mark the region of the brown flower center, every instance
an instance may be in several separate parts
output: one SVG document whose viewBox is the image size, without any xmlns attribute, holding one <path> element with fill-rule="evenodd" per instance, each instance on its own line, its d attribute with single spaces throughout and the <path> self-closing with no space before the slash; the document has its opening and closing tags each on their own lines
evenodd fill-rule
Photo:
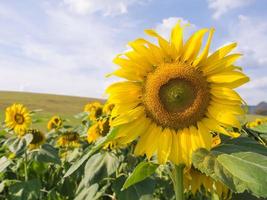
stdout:
<svg viewBox="0 0 267 200">
<path fill-rule="evenodd" d="M 145 83 L 143 100 L 148 117 L 152 118 L 156 123 L 164 127 L 176 129 L 187 127 L 191 125 L 195 125 L 197 121 L 203 118 L 206 112 L 209 102 L 210 97 L 208 84 L 205 78 L 199 70 L 190 65 L 179 63 L 164 63 L 153 72 L 148 75 Z"/>
<path fill-rule="evenodd" d="M 15 114 L 15 119 L 16 123 L 21 124 L 25 123 L 24 122 L 24 116 L 21 114 Z"/>
</svg>

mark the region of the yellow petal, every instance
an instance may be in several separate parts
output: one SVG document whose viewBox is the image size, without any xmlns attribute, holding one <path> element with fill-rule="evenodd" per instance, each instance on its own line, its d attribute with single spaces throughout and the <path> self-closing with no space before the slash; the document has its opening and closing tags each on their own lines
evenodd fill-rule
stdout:
<svg viewBox="0 0 267 200">
<path fill-rule="evenodd" d="M 202 147 L 207 149 L 209 150 L 211 149 L 212 141 L 212 136 L 208 128 L 206 128 L 206 127 L 200 120 L 197 124 L 198 128 L 198 132 L 200 140 L 203 145 Z"/>
<path fill-rule="evenodd" d="M 111 122 L 111 126 L 117 126 L 123 124 L 128 123 L 135 120 L 136 119 L 143 115 L 144 115 L 144 108 L 143 106 L 139 106 L 135 108 L 134 109 L 124 113 L 124 114 L 118 116 Z"/>
<path fill-rule="evenodd" d="M 113 76 L 118 76 L 118 77 L 133 81 L 143 81 L 144 79 L 144 75 L 141 74 L 136 72 L 136 71 L 131 70 L 127 70 L 120 68 L 122 69 L 119 69 L 113 72 L 106 75 L 106 77 L 109 77 L 115 75 Z"/>
<path fill-rule="evenodd" d="M 233 90 L 229 88 L 221 87 L 212 87 L 211 85 L 210 92 L 211 94 L 217 98 L 227 100 L 240 101 L 241 103 L 242 99 L 238 93 Z"/>
<path fill-rule="evenodd" d="M 205 75 L 209 75 L 208 76 L 212 74 L 219 73 L 223 71 L 233 64 L 236 60 L 242 56 L 241 54 L 231 54 L 209 65 L 204 65 L 202 68 L 203 72 L 204 70 Z"/>
<path fill-rule="evenodd" d="M 172 130 L 171 129 L 172 137 L 172 142 L 171 151 L 169 156 L 171 161 L 175 164 L 180 164 L 182 160 L 181 151 L 180 138 L 180 134 L 176 133 L 176 131 Z"/>
<path fill-rule="evenodd" d="M 219 122 L 223 124 L 228 126 L 232 126 L 238 128 L 242 127 L 241 126 L 239 121 L 237 120 L 236 116 L 229 112 L 225 111 L 219 111 L 215 109 L 215 108 L 211 106 L 209 107 L 208 108 L 208 113 L 215 119 Z"/>
<path fill-rule="evenodd" d="M 146 58 L 151 64 L 147 70 L 148 71 L 152 70 L 153 68 L 152 66 L 156 61 L 153 54 L 152 53 L 146 46 L 142 45 L 141 45 L 137 42 L 133 41 L 128 43 L 130 47 L 131 46 L 139 55 L 142 55 L 146 57 Z M 144 65 L 140 65 L 143 67 L 144 67 Z"/>
<path fill-rule="evenodd" d="M 144 148 L 146 148 L 145 152 L 148 159 L 150 159 L 155 152 L 157 151 L 158 145 L 159 137 L 162 131 L 162 127 L 160 127 L 156 125 L 155 125 L 148 135 L 146 143 L 146 147 Z"/>
<path fill-rule="evenodd" d="M 202 29 L 193 34 L 185 44 L 183 53 L 182 58 L 183 61 L 193 61 L 196 57 L 198 54 L 201 47 L 203 38 L 205 34 L 206 32 L 207 34 L 208 29 Z"/>
<path fill-rule="evenodd" d="M 137 138 L 139 136 L 146 133 L 151 123 L 151 121 L 144 116 L 136 120 L 130 124 L 126 124 L 119 127 L 119 132 L 117 136 L 118 140 L 116 141 L 121 144 L 126 144 L 131 142 Z"/>
<path fill-rule="evenodd" d="M 172 133 L 169 128 L 165 128 L 159 135 L 158 144 L 158 160 L 160 164 L 162 164 L 166 163 L 170 153 L 172 144 Z"/>
<path fill-rule="evenodd" d="M 153 132 L 156 128 L 157 127 L 155 123 L 151 123 L 148 127 L 147 131 L 143 134 L 140 137 L 135 148 L 134 154 L 137 156 L 145 154 L 147 149 L 146 149 L 148 144 L 149 145 L 150 145 L 148 139 L 151 133 L 153 133 Z"/>
<path fill-rule="evenodd" d="M 163 38 L 157 33 L 153 30 L 145 30 L 145 33 L 153 37 L 156 37 L 158 40 L 158 42 L 160 46 L 166 55 L 167 56 L 172 56 L 170 57 L 175 58 L 176 54 L 176 52 L 173 52 L 173 50 L 170 45 L 168 41 L 167 41 Z"/>
<path fill-rule="evenodd" d="M 218 84 L 218 85 L 227 87 L 231 88 L 235 88 L 249 81 L 249 79 L 247 76 L 240 72 L 232 71 L 234 72 L 223 72 L 219 74 L 213 75 L 207 78 L 208 83 L 209 82 L 212 82 Z"/>
<path fill-rule="evenodd" d="M 214 119 L 210 118 L 206 118 L 202 119 L 203 126 L 204 124 L 210 131 L 214 131 L 220 133 L 227 134 L 227 132 L 224 128 L 220 126 L 218 122 Z"/>
<path fill-rule="evenodd" d="M 190 133 L 188 129 L 189 128 L 184 128 L 182 131 L 177 133 L 178 134 L 180 134 L 181 147 L 182 159 L 184 164 L 185 162 L 186 166 L 190 166 L 191 160 L 190 161 L 191 156 L 190 151 L 191 153 L 191 147 L 192 149 L 191 144 Z"/>
<path fill-rule="evenodd" d="M 232 43 L 227 45 L 223 47 L 222 47 L 216 51 L 211 55 L 207 58 L 207 60 L 202 64 L 205 65 L 209 65 L 223 58 L 224 57 L 234 49 L 237 45 L 237 43 Z"/>
<path fill-rule="evenodd" d="M 180 24 L 181 23 L 177 23 L 172 30 L 171 35 L 171 42 L 172 46 L 176 49 L 177 55 L 181 52 L 183 45 L 183 29 Z"/>
<path fill-rule="evenodd" d="M 214 34 L 215 29 L 213 28 L 211 28 L 209 32 L 209 34 L 206 45 L 203 50 L 200 56 L 195 60 L 193 64 L 194 66 L 199 65 L 200 65 L 206 60 L 208 55 L 211 42 L 213 34 Z"/>
</svg>

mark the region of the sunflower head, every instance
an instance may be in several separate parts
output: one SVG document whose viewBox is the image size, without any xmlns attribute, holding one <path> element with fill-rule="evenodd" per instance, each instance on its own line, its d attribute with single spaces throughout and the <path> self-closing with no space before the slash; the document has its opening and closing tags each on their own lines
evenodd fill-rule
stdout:
<svg viewBox="0 0 267 200">
<path fill-rule="evenodd" d="M 30 129 L 25 133 L 30 134 L 31 134 L 33 138 L 31 142 L 30 143 L 28 148 L 32 150 L 33 149 L 39 148 L 45 141 L 45 136 L 42 132 L 37 129 Z"/>
<path fill-rule="evenodd" d="M 193 168 L 189 168 L 191 169 L 186 170 L 184 174 L 184 182 L 185 188 L 187 191 L 191 191 L 193 194 L 194 196 L 197 192 L 201 192 L 202 188 L 204 188 L 206 192 L 206 195 L 208 195 L 208 193 L 216 193 L 220 198 L 221 199 L 230 199 L 231 197 L 231 193 L 229 189 L 222 183 L 218 181 L 216 181 L 195 169 Z"/>
<path fill-rule="evenodd" d="M 81 143 L 80 142 L 80 137 L 78 133 L 74 131 L 68 131 L 63 133 L 58 137 L 57 141 L 57 145 L 58 147 L 67 148 L 73 148 L 80 147 Z"/>
<path fill-rule="evenodd" d="M 84 112 L 88 112 L 89 114 L 89 120 L 93 121 L 97 119 L 102 115 L 103 111 L 103 107 L 101 103 L 96 101 L 96 102 L 89 103 L 85 105 L 84 110 Z"/>
<path fill-rule="evenodd" d="M 110 125 L 109 118 L 101 118 L 93 125 L 88 129 L 87 136 L 87 141 L 90 143 L 95 142 L 98 138 L 106 136 L 110 129 Z"/>
<path fill-rule="evenodd" d="M 114 107 L 114 104 L 112 103 L 106 102 L 103 107 L 103 113 L 108 116 L 110 115 Z"/>
<path fill-rule="evenodd" d="M 61 127 L 63 123 L 62 119 L 58 116 L 53 116 L 49 121 L 47 125 L 47 128 L 50 132 L 50 130 L 57 129 Z"/>
<path fill-rule="evenodd" d="M 18 134 L 19 135 L 24 135 L 26 131 L 30 126 L 32 121 L 31 118 L 30 113 L 26 107 L 24 105 L 20 104 L 14 104 L 6 108 L 5 117 L 5 124 L 7 128 L 14 130 L 14 132 Z"/>
<path fill-rule="evenodd" d="M 178 22 L 172 30 L 169 42 L 153 30 L 145 30 L 147 34 L 157 39 L 159 46 L 143 39 L 138 39 L 128 44 L 133 49 L 116 57 L 113 62 L 121 67 L 111 74 L 126 80 L 115 83 L 108 87 L 106 91 L 109 95 L 108 102 L 115 105 L 111 114 L 112 126 L 119 126 L 119 130 L 115 140 L 124 144 L 129 143 L 138 138 L 135 150 L 136 155 L 145 155 L 150 159 L 152 155 L 157 154 L 159 163 L 164 163 L 169 160 L 176 164 L 183 163 L 189 166 L 191 162 L 191 153 L 198 148 L 210 149 L 212 145 L 212 132 L 222 133 L 231 136 L 227 129 L 231 127 L 241 127 L 237 117 L 244 114 L 242 106 L 243 100 L 234 89 L 250 79 L 240 71 L 240 67 L 236 67 L 234 63 L 242 54 L 228 54 L 236 47 L 236 43 L 229 44 L 217 50 L 212 54 L 208 54 L 214 29 L 202 29 L 195 32 L 187 41 L 183 41 L 183 28 Z M 203 39 L 208 32 L 206 43 L 202 49 Z"/>
</svg>

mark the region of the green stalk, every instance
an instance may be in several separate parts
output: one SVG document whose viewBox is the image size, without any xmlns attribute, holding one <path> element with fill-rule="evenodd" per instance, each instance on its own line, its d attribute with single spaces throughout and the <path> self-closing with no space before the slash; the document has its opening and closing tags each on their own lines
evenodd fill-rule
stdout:
<svg viewBox="0 0 267 200">
<path fill-rule="evenodd" d="M 176 200 L 184 200 L 184 192 L 183 175 L 183 170 L 185 166 L 184 164 L 179 164 L 181 165 L 175 165 L 173 171 L 172 176 L 173 174 L 173 178 L 172 178 L 175 194 Z"/>
<path fill-rule="evenodd" d="M 27 155 L 27 150 L 25 151 L 24 164 L 24 168 L 25 182 L 28 181 L 28 175 L 27 164 L 28 160 Z"/>
</svg>

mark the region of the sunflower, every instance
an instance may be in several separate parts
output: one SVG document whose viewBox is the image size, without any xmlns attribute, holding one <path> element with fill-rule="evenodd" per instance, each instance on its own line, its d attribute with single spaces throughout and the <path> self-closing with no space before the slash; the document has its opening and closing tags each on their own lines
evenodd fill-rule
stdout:
<svg viewBox="0 0 267 200">
<path fill-rule="evenodd" d="M 30 113 L 26 107 L 24 105 L 20 104 L 14 104 L 7 108 L 6 107 L 5 117 L 5 121 L 6 127 L 15 131 L 15 133 L 19 134 L 20 135 L 24 135 L 26 130 L 30 127 L 32 121 L 31 118 Z"/>
<path fill-rule="evenodd" d="M 248 123 L 247 126 L 249 128 L 254 128 L 265 123 L 266 123 L 265 119 L 256 118 L 255 120 Z"/>
<path fill-rule="evenodd" d="M 103 118 L 99 120 L 96 123 L 88 129 L 87 136 L 87 141 L 90 143 L 95 142 L 98 138 L 103 137 L 109 132 L 110 128 L 110 123 L 108 118 Z"/>
<path fill-rule="evenodd" d="M 160 164 L 169 160 L 176 164 L 184 163 L 190 165 L 192 152 L 200 147 L 210 149 L 212 144 L 212 136 L 210 132 L 214 131 L 229 135 L 226 128 L 231 127 L 240 128 L 240 123 L 237 119 L 238 115 L 245 114 L 242 108 L 243 100 L 233 89 L 250 80 L 233 64 L 242 54 L 234 54 L 228 55 L 230 51 L 236 47 L 236 43 L 228 44 L 209 56 L 209 49 L 214 29 L 201 29 L 195 33 L 183 44 L 183 29 L 178 22 L 172 30 L 170 41 L 164 39 L 153 30 L 145 30 L 147 34 L 158 39 L 159 47 L 141 38 L 129 43 L 133 50 L 127 52 L 123 55 L 117 56 L 113 62 L 121 67 L 111 74 L 127 80 L 115 83 L 108 87 L 106 91 L 109 95 L 108 101 L 115 104 L 112 113 L 113 120 L 111 126 L 120 126 L 116 139 L 125 145 L 139 137 L 135 150 L 136 155 L 146 155 L 149 160 L 156 153 Z M 202 40 L 206 33 L 208 33 L 207 42 L 200 54 Z"/>
<path fill-rule="evenodd" d="M 184 184 L 185 188 L 187 191 L 191 191 L 194 196 L 198 190 L 200 193 L 203 186 L 206 192 L 206 195 L 208 195 L 208 193 L 216 193 L 220 198 L 221 199 L 230 199 L 231 197 L 231 193 L 229 189 L 222 183 L 218 181 L 213 180 L 212 178 L 207 176 L 199 171 L 193 168 L 189 168 L 191 169 L 185 171 L 184 176 Z"/>
<path fill-rule="evenodd" d="M 62 133 L 57 140 L 57 145 L 58 147 L 69 148 L 73 148 L 80 147 L 81 143 L 80 145 L 80 138 L 78 133 L 73 131 L 69 131 Z"/>
<path fill-rule="evenodd" d="M 103 109 L 103 113 L 108 116 L 109 115 L 110 115 L 114 107 L 114 104 L 110 103 L 108 103 L 108 102 L 104 104 Z"/>
<path fill-rule="evenodd" d="M 62 119 L 58 116 L 53 116 L 49 121 L 47 125 L 47 128 L 49 131 L 53 129 L 57 129 L 61 127 L 63 122 L 62 123 Z"/>
<path fill-rule="evenodd" d="M 28 147 L 30 150 L 38 148 L 45 142 L 45 135 L 40 131 L 36 129 L 30 129 L 25 133 L 30 134 L 31 134 L 33 138 Z"/>
<path fill-rule="evenodd" d="M 96 101 L 91 103 L 86 104 L 84 108 L 84 112 L 88 112 L 89 114 L 89 119 L 93 121 L 97 119 L 102 115 L 103 111 L 103 109 L 102 111 L 103 107 L 101 103 Z"/>
</svg>

